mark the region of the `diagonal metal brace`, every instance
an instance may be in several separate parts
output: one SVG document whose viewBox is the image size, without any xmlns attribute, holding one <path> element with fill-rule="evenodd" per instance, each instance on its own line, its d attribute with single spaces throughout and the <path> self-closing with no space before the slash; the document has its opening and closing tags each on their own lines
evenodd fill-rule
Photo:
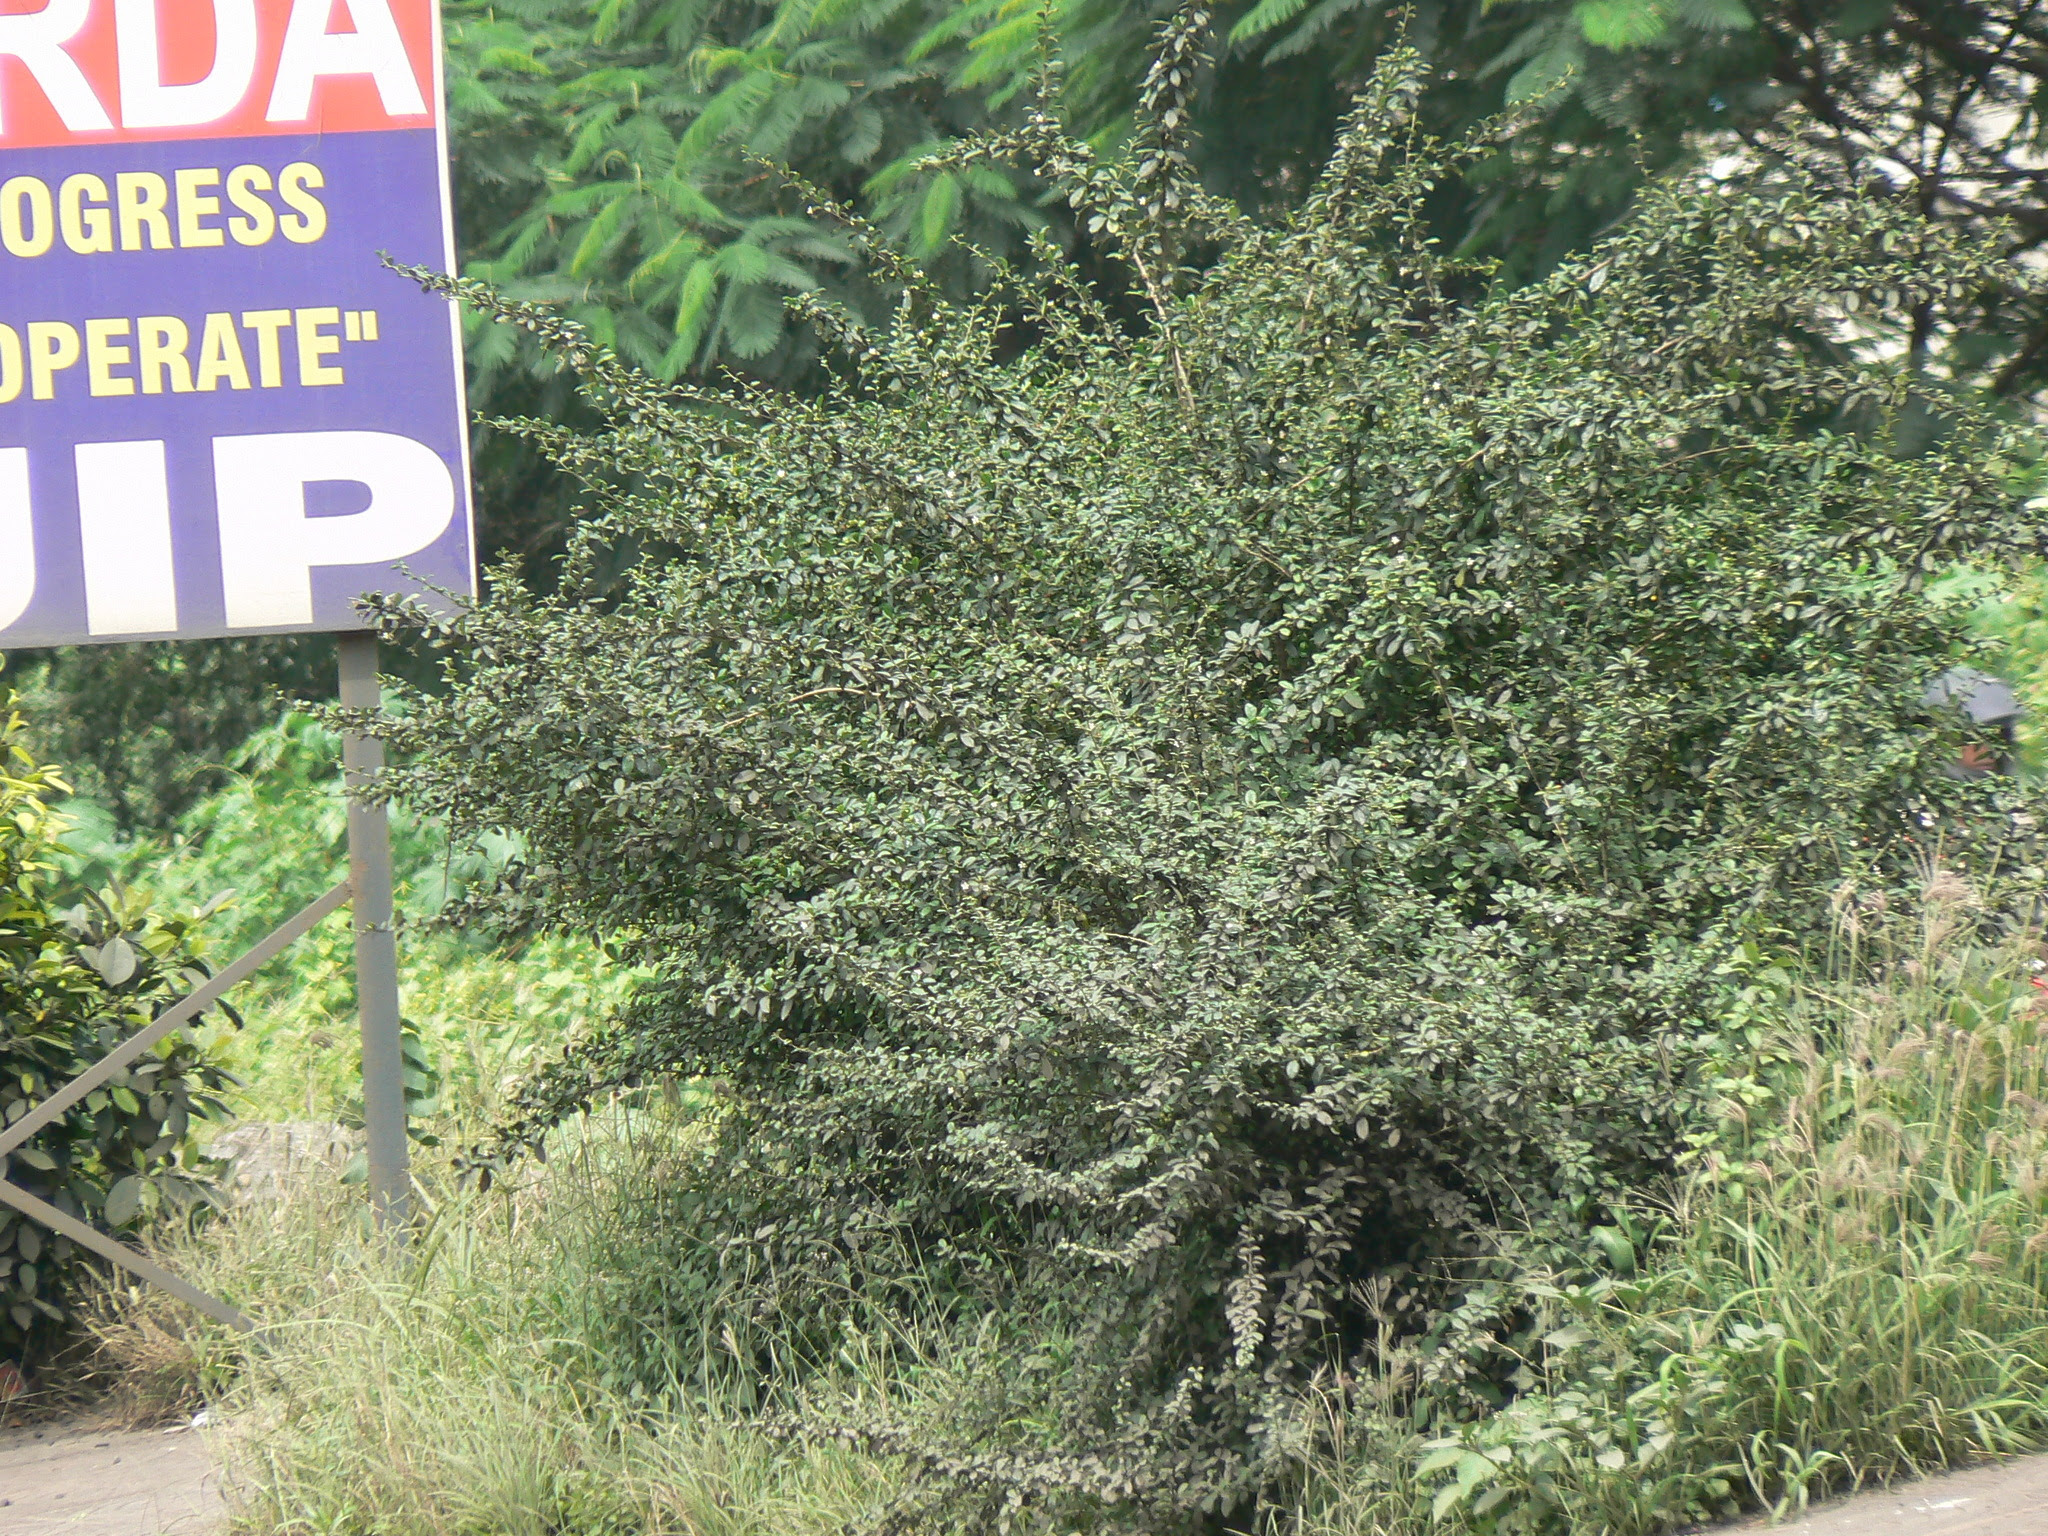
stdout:
<svg viewBox="0 0 2048 1536">
<path fill-rule="evenodd" d="M 125 1042 L 94 1066 L 0 1132 L 0 1157 L 25 1143 L 29 1136 L 51 1123 L 170 1034 L 219 1001 L 232 988 L 349 901 L 351 888 L 346 879 L 297 914 Z"/>
<path fill-rule="evenodd" d="M 191 1022 L 241 982 L 351 900 L 352 884 L 345 879 L 251 948 L 93 1066 L 0 1132 L 0 1161 L 26 1142 L 35 1132 L 52 1123 L 175 1030 Z M 32 1219 L 129 1270 L 205 1314 L 244 1333 L 254 1330 L 251 1321 L 238 1310 L 189 1284 L 138 1251 L 97 1230 L 7 1180 L 0 1171 L 0 1200 Z"/>
<path fill-rule="evenodd" d="M 255 1331 L 251 1320 L 232 1306 L 189 1284 L 136 1250 L 91 1227 L 10 1182 L 0 1178 L 0 1201 L 16 1208 L 26 1216 L 122 1266 L 207 1315 L 245 1334 Z"/>
</svg>

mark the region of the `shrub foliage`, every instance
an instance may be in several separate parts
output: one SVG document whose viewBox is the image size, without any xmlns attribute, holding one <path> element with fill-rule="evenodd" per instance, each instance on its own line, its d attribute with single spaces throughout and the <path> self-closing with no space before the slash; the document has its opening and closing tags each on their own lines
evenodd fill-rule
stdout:
<svg viewBox="0 0 2048 1536">
<path fill-rule="evenodd" d="M 962 1409 L 955 1442 L 863 1432 L 1009 1507 L 1019 1498 L 1108 1500 L 1162 1528 L 1238 1502 L 1274 1473 L 1320 1372 L 1364 1369 L 1386 1337 L 1487 1325 L 1466 1287 L 1505 1222 L 1584 1231 L 1681 1145 L 1725 945 L 1807 927 L 1848 872 L 1907 858 L 1918 830 L 1971 789 L 1944 773 L 1955 743 L 1919 700 L 1958 642 L 1956 621 L 1922 590 L 1930 571 L 2037 539 L 2001 429 L 1958 404 L 1940 442 L 1910 459 L 1890 449 L 1909 377 L 1853 348 L 1857 334 L 1981 281 L 1992 256 L 1871 201 L 1693 183 L 1668 188 L 1585 260 L 1511 294 L 1420 236 L 1420 211 L 1458 153 L 1419 139 L 1412 55 L 1384 67 L 1302 213 L 1276 228 L 1245 222 L 1188 183 L 1177 93 L 1191 73 L 1198 15 L 1166 31 L 1147 89 L 1148 138 L 1126 167 L 1099 162 L 1046 111 L 968 156 L 1026 161 L 1117 248 L 1154 321 L 1132 336 L 1053 251 L 983 304 L 951 306 L 901 260 L 896 322 L 873 335 L 820 303 L 804 311 L 840 349 L 835 386 L 820 399 L 691 393 L 642 380 L 551 316 L 470 291 L 492 314 L 538 333 L 585 377 L 606 431 L 523 427 L 592 485 L 601 512 L 552 595 L 501 572 L 493 597 L 445 627 L 453 686 L 393 727 L 413 762 L 396 787 L 463 826 L 517 828 L 531 852 L 504 914 L 600 932 L 660 978 L 529 1086 L 506 1150 L 613 1086 L 662 1073 L 717 1079 L 727 1106 L 670 1291 L 679 1308 L 719 1294 L 732 1324 L 697 1335 L 760 1368 L 748 1319 L 822 1348 L 847 1293 L 906 1277 L 961 1316 L 1057 1302 L 1068 1347 L 1020 1350 L 980 1414 Z M 636 548 L 626 576 L 598 554 Z"/>
<path fill-rule="evenodd" d="M 48 804 L 66 789 L 52 770 L 34 762 L 23 743 L 24 723 L 11 708 L 0 716 L 0 1123 L 10 1123 L 90 1066 L 205 977 L 191 945 L 192 920 L 152 915 L 119 893 L 86 893 L 78 905 L 60 909 L 56 857 L 65 822 Z M 223 1113 L 217 1094 L 228 1081 L 188 1030 L 180 1032 L 0 1162 L 1 1176 L 70 1214 L 110 1230 L 130 1228 L 195 1194 L 192 1119 Z M 64 1299 L 82 1264 L 99 1261 L 11 1209 L 0 1205 L 0 1358 L 27 1359 L 49 1347 L 65 1318 Z"/>
</svg>

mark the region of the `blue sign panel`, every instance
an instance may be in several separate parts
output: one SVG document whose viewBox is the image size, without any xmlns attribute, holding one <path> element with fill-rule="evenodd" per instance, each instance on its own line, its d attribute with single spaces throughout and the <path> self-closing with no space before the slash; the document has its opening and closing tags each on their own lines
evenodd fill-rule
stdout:
<svg viewBox="0 0 2048 1536">
<path fill-rule="evenodd" d="M 459 328 L 452 306 L 387 268 L 380 257 L 447 270 L 452 261 L 435 0 L 51 0 L 38 12 L 0 15 L 0 649 L 63 643 L 361 628 L 355 600 L 368 591 L 469 595 L 474 584 Z"/>
</svg>

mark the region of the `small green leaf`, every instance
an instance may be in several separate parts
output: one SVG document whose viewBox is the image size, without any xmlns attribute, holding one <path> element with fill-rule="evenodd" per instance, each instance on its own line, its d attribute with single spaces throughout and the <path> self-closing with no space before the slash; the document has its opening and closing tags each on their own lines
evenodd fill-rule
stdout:
<svg viewBox="0 0 2048 1536">
<path fill-rule="evenodd" d="M 139 960 L 133 947 L 121 935 L 115 935 L 93 953 L 92 962 L 103 978 L 111 986 L 120 986 L 132 978 L 139 967 Z"/>
</svg>

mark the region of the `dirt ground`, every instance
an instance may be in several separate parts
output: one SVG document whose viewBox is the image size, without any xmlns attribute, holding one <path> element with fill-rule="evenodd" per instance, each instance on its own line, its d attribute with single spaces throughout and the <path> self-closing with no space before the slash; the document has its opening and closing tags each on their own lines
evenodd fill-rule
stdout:
<svg viewBox="0 0 2048 1536">
<path fill-rule="evenodd" d="M 62 1424 L 0 1430 L 0 1536 L 208 1536 L 219 1528 L 222 1510 L 215 1471 L 202 1433 L 191 1428 L 103 1431 Z M 1772 1528 L 1781 1536 L 2048 1536 L 2048 1455 L 1979 1468 L 1849 1498 L 1773 1528 L 1760 1520 L 1725 1529 L 1716 1536 L 1752 1536 Z"/>
<path fill-rule="evenodd" d="M 221 1509 L 216 1474 L 201 1433 L 190 1428 L 108 1431 L 54 1423 L 0 1431 L 0 1536 L 204 1536 L 218 1526 Z"/>
<path fill-rule="evenodd" d="M 1734 1528 L 1724 1536 L 1774 1529 L 1778 1536 L 2048 1536 L 2048 1456 L 2036 1456 L 1977 1468 L 1864 1494 L 1810 1511 L 1806 1517 L 1771 1528 L 1754 1521 Z"/>
</svg>

